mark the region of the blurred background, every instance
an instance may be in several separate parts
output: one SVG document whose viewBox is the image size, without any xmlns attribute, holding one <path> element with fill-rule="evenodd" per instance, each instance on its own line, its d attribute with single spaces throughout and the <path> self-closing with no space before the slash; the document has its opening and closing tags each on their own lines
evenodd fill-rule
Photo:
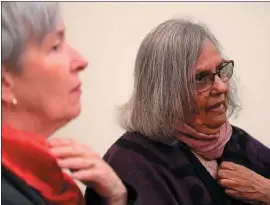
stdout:
<svg viewBox="0 0 270 205">
<path fill-rule="evenodd" d="M 136 54 L 140 44 L 145 35 L 153 28 L 162 22 L 173 17 L 190 17 L 206 23 L 220 41 L 227 57 L 235 61 L 235 73 L 243 110 L 239 114 L 238 118 L 229 120 L 234 124 L 243 128 L 266 145 L 270 147 L 270 111 L 269 107 L 270 103 L 270 24 L 270 2 L 61 2 L 63 18 L 66 26 L 67 38 L 71 45 L 80 51 L 84 57 L 89 60 L 89 67 L 80 75 L 83 83 L 82 110 L 81 116 L 54 135 L 58 136 L 77 139 L 82 143 L 87 144 L 99 153 L 103 155 L 113 142 L 125 132 L 120 127 L 116 119 L 117 108 L 128 100 L 131 95 L 133 84 L 133 71 Z"/>
</svg>

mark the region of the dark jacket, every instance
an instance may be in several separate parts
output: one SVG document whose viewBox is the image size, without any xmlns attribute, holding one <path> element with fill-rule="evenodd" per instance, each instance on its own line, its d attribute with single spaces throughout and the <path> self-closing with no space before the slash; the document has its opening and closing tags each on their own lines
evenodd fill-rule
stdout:
<svg viewBox="0 0 270 205">
<path fill-rule="evenodd" d="M 25 184 L 25 182 L 14 175 L 8 170 L 4 167 L 2 165 L 2 204 L 5 205 L 47 205 L 47 204 L 43 197 L 36 191 Z"/>
<path fill-rule="evenodd" d="M 246 204 L 226 195 L 223 188 L 218 185 L 205 168 L 185 144 L 179 143 L 173 146 L 151 141 L 150 139 L 138 133 L 127 132 L 109 149 L 104 158 L 113 168 L 121 178 L 133 186 L 137 191 L 140 198 L 141 205 L 241 205 Z M 217 160 L 219 164 L 223 161 L 230 161 L 244 166 L 267 178 L 270 178 L 270 150 L 262 144 L 253 138 L 246 132 L 236 127 L 233 127 L 233 133 L 231 139 L 226 145 L 223 155 Z"/>
<path fill-rule="evenodd" d="M 2 204 L 5 205 L 48 205 L 48 204 L 45 200 L 40 194 L 40 193 L 30 187 L 22 180 L 16 176 L 12 174 L 9 170 L 2 166 Z M 99 195 L 92 190 L 93 189 L 88 188 L 85 197 L 86 205 L 105 205 L 107 204 L 106 200 L 102 199 Z M 137 198 L 137 194 L 135 190 L 127 185 L 129 200 L 130 204 L 133 204 Z M 72 204 L 66 204 L 69 205 L 74 205 Z"/>
<path fill-rule="evenodd" d="M 98 195 L 94 190 L 90 188 L 86 188 L 85 195 L 85 199 L 86 205 L 94 204 L 101 205 L 108 205 L 107 201 Z M 125 185 L 128 193 L 127 205 L 140 205 L 139 198 L 135 189 L 128 184 L 124 182 Z"/>
</svg>

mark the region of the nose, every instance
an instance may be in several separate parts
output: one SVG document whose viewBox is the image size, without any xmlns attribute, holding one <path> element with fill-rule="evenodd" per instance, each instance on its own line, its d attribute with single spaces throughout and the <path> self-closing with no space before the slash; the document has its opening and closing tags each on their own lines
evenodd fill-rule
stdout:
<svg viewBox="0 0 270 205">
<path fill-rule="evenodd" d="M 85 69 L 88 65 L 88 61 L 83 57 L 82 56 L 78 51 L 72 48 L 70 49 L 72 49 L 71 54 L 72 58 L 71 63 L 71 70 L 74 71 L 80 72 L 81 71 Z"/>
<path fill-rule="evenodd" d="M 226 93 L 228 89 L 228 82 L 223 82 L 220 78 L 220 77 L 216 75 L 214 81 L 214 83 L 212 89 L 212 93 Z"/>
</svg>

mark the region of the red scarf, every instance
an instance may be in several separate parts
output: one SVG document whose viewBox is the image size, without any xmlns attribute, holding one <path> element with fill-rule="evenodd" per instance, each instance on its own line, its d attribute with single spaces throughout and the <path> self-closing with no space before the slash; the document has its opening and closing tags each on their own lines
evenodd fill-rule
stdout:
<svg viewBox="0 0 270 205">
<path fill-rule="evenodd" d="M 81 191 L 72 179 L 66 174 L 65 174 L 57 164 L 55 157 L 50 154 L 48 150 L 48 145 L 45 139 L 32 133 L 29 133 L 18 131 L 6 125 L 2 127 L 2 165 L 12 172 L 16 176 L 25 182 L 29 186 L 39 192 L 49 204 L 60 205 L 84 205 L 85 203 Z"/>
</svg>

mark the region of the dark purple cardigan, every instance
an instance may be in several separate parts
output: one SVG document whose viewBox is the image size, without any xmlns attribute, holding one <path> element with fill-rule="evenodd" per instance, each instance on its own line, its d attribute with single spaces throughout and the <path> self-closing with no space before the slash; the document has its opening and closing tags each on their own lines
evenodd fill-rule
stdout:
<svg viewBox="0 0 270 205">
<path fill-rule="evenodd" d="M 243 205 L 244 203 L 229 197 L 224 193 L 224 189 L 220 187 L 190 150 L 182 143 L 172 146 L 154 142 L 138 133 L 133 133 L 127 132 L 109 149 L 104 158 L 113 168 L 122 179 L 134 187 L 138 193 L 141 205 Z M 226 146 L 222 157 L 217 160 L 219 164 L 223 161 L 229 161 L 243 165 L 265 177 L 270 179 L 270 150 L 265 146 L 253 138 L 246 132 L 236 127 L 233 127 L 233 134 L 231 139 Z"/>
</svg>

